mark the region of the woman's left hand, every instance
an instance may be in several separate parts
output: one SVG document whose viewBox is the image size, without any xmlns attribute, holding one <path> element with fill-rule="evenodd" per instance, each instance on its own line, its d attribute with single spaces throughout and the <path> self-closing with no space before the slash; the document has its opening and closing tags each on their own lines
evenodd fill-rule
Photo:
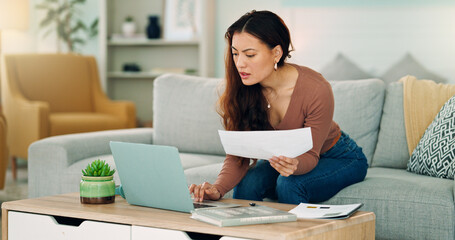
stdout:
<svg viewBox="0 0 455 240">
<path fill-rule="evenodd" d="M 273 156 L 273 157 L 269 159 L 269 161 L 272 167 L 278 171 L 281 175 L 287 177 L 293 174 L 297 170 L 298 160 L 294 158 L 290 158 L 283 156 L 278 156 L 280 157 Z"/>
</svg>

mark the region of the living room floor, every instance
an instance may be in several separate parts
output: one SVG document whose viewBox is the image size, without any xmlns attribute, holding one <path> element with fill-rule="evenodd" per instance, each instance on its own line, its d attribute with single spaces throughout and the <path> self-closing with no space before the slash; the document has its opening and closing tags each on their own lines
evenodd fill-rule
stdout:
<svg viewBox="0 0 455 240">
<path fill-rule="evenodd" d="M 12 177 L 12 173 L 10 168 L 8 168 L 6 176 L 6 180 L 4 189 L 0 190 L 0 204 L 7 201 L 11 201 L 15 200 L 24 199 L 28 197 L 28 181 L 27 162 L 19 160 L 18 162 L 18 166 L 17 179 L 14 181 Z M 1 235 L 1 227 L 0 229 L 0 237 Z M 0 219 L 0 227 L 1 225 L 1 218 Z M 1 212 L 0 215 L 1 216 Z"/>
</svg>

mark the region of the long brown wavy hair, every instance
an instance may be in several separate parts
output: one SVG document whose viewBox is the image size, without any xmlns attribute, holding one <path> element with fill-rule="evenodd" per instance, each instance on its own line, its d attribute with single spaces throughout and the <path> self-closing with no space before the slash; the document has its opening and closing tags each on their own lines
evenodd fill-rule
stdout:
<svg viewBox="0 0 455 240">
<path fill-rule="evenodd" d="M 263 94 L 262 87 L 259 83 L 254 85 L 248 86 L 243 84 L 233 59 L 231 46 L 234 33 L 246 32 L 256 37 L 272 49 L 278 45 L 282 48 L 283 54 L 277 65 L 279 67 L 283 66 L 286 58 L 290 57 L 289 52 L 289 47 L 292 46 L 289 30 L 282 19 L 274 13 L 269 11 L 256 11 L 254 10 L 244 15 L 230 26 L 225 34 L 225 38 L 227 42 L 227 46 L 225 58 L 226 84 L 225 89 L 218 101 L 218 111 L 223 119 L 223 124 L 226 130 L 244 131 L 259 130 L 270 130 L 272 127 L 268 119 L 267 108 L 267 101 Z"/>
</svg>

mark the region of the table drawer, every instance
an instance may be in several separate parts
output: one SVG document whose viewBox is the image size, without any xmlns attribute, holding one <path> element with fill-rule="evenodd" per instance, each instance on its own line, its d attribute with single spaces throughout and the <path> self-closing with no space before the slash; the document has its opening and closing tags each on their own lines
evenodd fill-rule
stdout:
<svg viewBox="0 0 455 240">
<path fill-rule="evenodd" d="M 182 231 L 166 229 L 138 226 L 132 226 L 131 233 L 131 240 L 166 240 L 170 239 L 175 240 L 187 240 L 208 239 L 231 240 L 250 240 L 252 239 L 230 237 L 224 236 L 219 236 L 207 234 L 197 233 L 191 233 Z"/>
<path fill-rule="evenodd" d="M 163 229 L 148 227 L 136 226 L 132 226 L 132 229 L 131 240 L 141 240 L 160 239 L 185 240 L 191 240 L 191 238 L 184 232 L 176 230 Z"/>
<path fill-rule="evenodd" d="M 51 239 L 56 240 L 77 240 L 81 239 L 88 240 L 98 240 L 102 239 L 117 240 L 121 240 L 130 239 L 131 233 L 131 225 L 127 225 L 94 221 L 74 218 L 66 218 L 20 212 L 12 211 L 8 211 L 8 240 L 27 240 L 31 239 L 38 240 L 47 240 Z"/>
</svg>

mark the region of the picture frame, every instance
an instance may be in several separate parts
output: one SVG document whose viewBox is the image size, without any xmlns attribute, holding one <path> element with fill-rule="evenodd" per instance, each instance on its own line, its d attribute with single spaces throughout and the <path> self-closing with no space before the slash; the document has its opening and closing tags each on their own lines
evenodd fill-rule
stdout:
<svg viewBox="0 0 455 240">
<path fill-rule="evenodd" d="M 173 40 L 178 41 L 193 40 L 198 38 L 198 34 L 200 30 L 200 19 L 199 21 L 200 12 L 199 14 L 201 1 L 199 0 L 165 0 L 164 7 L 164 28 L 163 32 L 165 40 Z"/>
</svg>

